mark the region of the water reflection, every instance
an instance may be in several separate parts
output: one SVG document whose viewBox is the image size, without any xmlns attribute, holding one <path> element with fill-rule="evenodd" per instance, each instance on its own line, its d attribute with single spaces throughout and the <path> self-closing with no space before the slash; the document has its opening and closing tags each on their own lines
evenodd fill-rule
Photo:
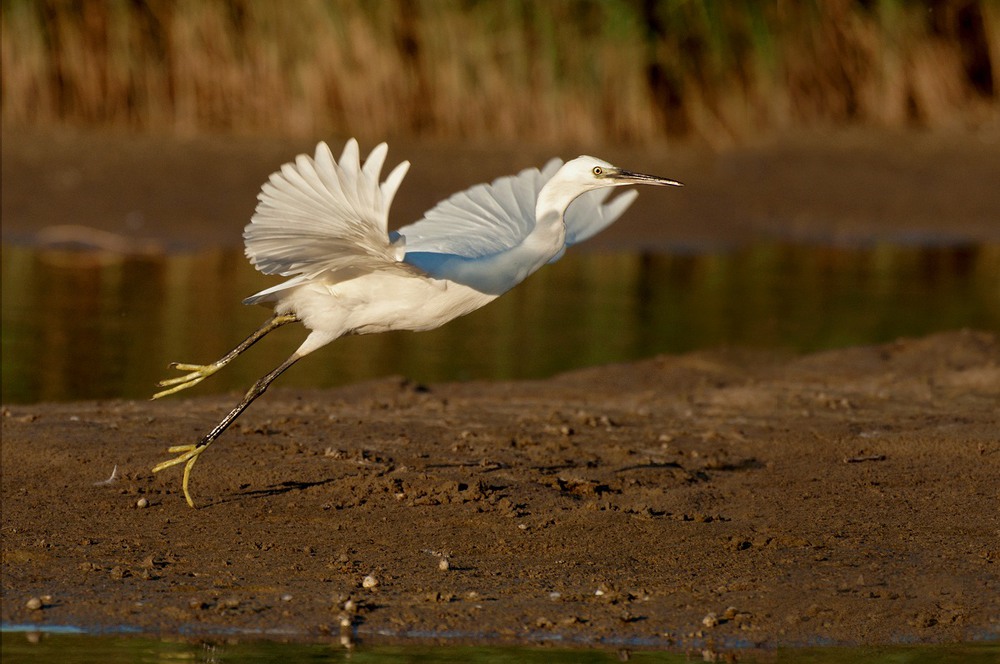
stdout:
<svg viewBox="0 0 1000 664">
<path fill-rule="evenodd" d="M 1000 331 L 1000 246 L 838 248 L 767 245 L 727 253 L 662 255 L 572 253 L 480 311 L 429 333 L 402 332 L 341 339 L 283 375 L 281 386 L 332 386 L 393 373 L 420 381 L 540 377 L 572 368 L 725 345 L 811 350 L 875 342 L 965 327 Z M 4 246 L 2 258 L 2 385 L 4 403 L 117 397 L 148 398 L 169 361 L 206 362 L 216 359 L 261 323 L 267 310 L 240 305 L 241 298 L 275 282 L 255 272 L 238 251 L 218 251 L 162 257 Z M 293 326 L 276 331 L 238 361 L 196 388 L 191 394 L 243 389 L 290 354 L 304 337 L 304 331 Z"/>
<path fill-rule="evenodd" d="M 157 640 L 141 637 L 3 632 L 2 637 L 3 662 L 8 663 L 57 661 L 69 664 L 100 661 L 104 664 L 167 663 L 186 661 L 220 664 L 227 663 L 282 664 L 286 662 L 350 662 L 356 664 L 408 664 L 419 662 L 566 664 L 584 662 L 595 664 L 629 661 L 638 663 L 677 664 L 694 661 L 789 662 L 808 662 L 812 664 L 871 664 L 889 662 L 905 662 L 909 664 L 952 663 L 972 664 L 995 662 L 1000 648 L 991 643 L 866 647 L 789 648 L 770 651 L 716 650 L 703 646 L 687 652 L 652 650 L 649 645 L 622 643 L 616 649 L 608 643 L 599 648 L 580 649 L 580 644 L 550 643 L 548 647 L 434 645 L 412 642 L 401 645 L 362 645 L 352 651 L 330 643 L 313 643 L 241 640 L 235 637 L 205 640 Z"/>
</svg>

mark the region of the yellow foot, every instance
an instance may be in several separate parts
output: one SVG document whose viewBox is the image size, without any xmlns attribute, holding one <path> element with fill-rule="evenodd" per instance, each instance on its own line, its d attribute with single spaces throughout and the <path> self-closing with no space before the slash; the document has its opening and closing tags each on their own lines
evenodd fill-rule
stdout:
<svg viewBox="0 0 1000 664">
<path fill-rule="evenodd" d="M 181 453 L 177 457 L 160 463 L 153 467 L 152 472 L 155 473 L 175 465 L 182 463 L 186 463 L 183 476 L 182 486 L 186 501 L 190 507 L 195 508 L 196 507 L 189 491 L 189 480 L 191 470 L 198 457 L 208 446 L 207 444 L 197 445 L 190 444 L 170 447 L 168 451 L 172 453 Z"/>
<path fill-rule="evenodd" d="M 196 385 L 222 368 L 223 364 L 217 363 L 202 365 L 189 364 L 173 362 L 169 364 L 169 368 L 191 372 L 183 376 L 163 380 L 157 383 L 158 387 L 170 387 L 153 395 L 151 399 L 157 399 L 180 391 Z"/>
</svg>

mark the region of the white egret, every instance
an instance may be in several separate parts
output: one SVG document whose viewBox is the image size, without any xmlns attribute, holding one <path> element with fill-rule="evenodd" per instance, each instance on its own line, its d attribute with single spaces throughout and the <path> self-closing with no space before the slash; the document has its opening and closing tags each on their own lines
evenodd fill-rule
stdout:
<svg viewBox="0 0 1000 664">
<path fill-rule="evenodd" d="M 291 278 L 245 299 L 244 304 L 273 304 L 274 315 L 232 351 L 208 365 L 174 363 L 170 366 L 189 373 L 157 384 L 166 389 L 154 395 L 154 399 L 191 387 L 218 371 L 269 332 L 290 322 L 301 322 L 310 332 L 302 344 L 287 360 L 258 380 L 229 414 L 197 443 L 168 448 L 176 457 L 154 466 L 153 473 L 184 462 L 183 489 L 188 505 L 195 507 L 189 491 L 190 472 L 197 459 L 280 374 L 306 355 L 344 335 L 376 333 L 391 330 L 428 330 L 482 307 L 564 253 L 566 247 L 589 238 L 615 221 L 638 196 L 633 190 L 608 201 L 611 187 L 640 184 L 682 186 L 674 180 L 626 171 L 594 157 L 582 156 L 565 163 L 553 158 L 542 170 L 531 168 L 463 191 L 436 205 L 418 221 L 390 233 L 387 228 L 388 210 L 410 164 L 404 160 L 379 182 L 388 147 L 382 142 L 361 164 L 358 143 L 351 138 L 337 162 L 326 143 L 319 143 L 314 158 L 302 154 L 270 176 L 259 194 L 256 210 L 244 233 L 246 255 L 258 271 Z"/>
</svg>

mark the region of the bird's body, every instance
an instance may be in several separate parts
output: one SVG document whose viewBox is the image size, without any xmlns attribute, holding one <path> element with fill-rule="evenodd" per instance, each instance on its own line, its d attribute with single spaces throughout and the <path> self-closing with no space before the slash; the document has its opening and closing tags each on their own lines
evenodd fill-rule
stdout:
<svg viewBox="0 0 1000 664">
<path fill-rule="evenodd" d="M 260 271 L 290 278 L 244 300 L 248 304 L 273 304 L 275 315 L 233 351 L 211 365 L 172 364 L 190 374 L 161 382 L 156 398 L 193 386 L 218 370 L 273 329 L 290 322 L 301 322 L 311 333 L 288 360 L 258 381 L 235 409 L 198 443 L 170 448 L 181 455 L 156 466 L 154 472 L 185 462 L 184 495 L 193 507 L 188 488 L 189 471 L 198 457 L 269 384 L 298 359 L 342 336 L 398 330 L 427 331 L 488 304 L 548 262 L 558 259 L 568 246 L 588 238 L 615 221 L 636 198 L 634 190 L 607 202 L 610 187 L 631 184 L 679 185 L 676 181 L 624 171 L 594 157 L 581 156 L 564 164 L 556 158 L 540 170 L 532 168 L 456 194 L 429 210 L 421 220 L 390 233 L 387 227 L 389 206 L 410 164 L 402 162 L 380 183 L 379 177 L 388 150 L 384 143 L 376 147 L 362 165 L 356 140 L 349 140 L 340 159 L 336 161 L 325 143 L 318 144 L 315 158 L 302 155 L 273 174 L 262 188 L 257 209 L 244 234 L 248 259 Z"/>
<path fill-rule="evenodd" d="M 369 334 L 397 330 L 423 331 L 432 329 L 483 306 L 498 297 L 450 280 L 394 273 L 372 272 L 345 282 L 328 283 L 313 283 L 297 286 L 284 295 L 275 307 L 275 312 L 294 314 L 311 333 L 315 340 L 305 342 L 317 348 L 346 334 Z"/>
</svg>

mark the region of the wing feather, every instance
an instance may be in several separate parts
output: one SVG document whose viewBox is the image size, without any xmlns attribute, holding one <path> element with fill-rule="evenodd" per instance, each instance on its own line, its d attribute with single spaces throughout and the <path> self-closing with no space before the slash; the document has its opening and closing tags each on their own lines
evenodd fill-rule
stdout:
<svg viewBox="0 0 1000 664">
<path fill-rule="evenodd" d="M 610 189 L 600 189 L 586 193 L 574 201 L 569 207 L 565 215 L 566 235 L 566 246 L 572 246 L 592 237 L 609 226 L 622 215 L 638 196 L 638 192 L 633 189 L 620 194 L 605 203 L 614 191 Z"/>
<path fill-rule="evenodd" d="M 458 193 L 439 203 L 426 213 L 421 220 L 398 229 L 397 233 L 405 238 L 407 252 L 448 254 L 473 259 L 497 254 L 518 246 L 535 226 L 534 206 L 542 183 L 538 169 L 530 168 L 512 176 L 501 177 L 488 184 L 480 184 Z"/>
<path fill-rule="evenodd" d="M 252 303 L 270 299 L 283 290 L 320 276 L 332 282 L 349 278 L 368 271 L 383 269 L 412 270 L 398 262 L 401 257 L 401 250 L 390 241 L 386 231 L 389 206 L 409 166 L 405 161 L 398 165 L 381 185 L 378 180 L 387 154 L 385 143 L 375 147 L 362 167 L 357 141 L 350 139 L 345 146 L 339 161 L 335 161 L 326 143 L 319 143 L 314 157 L 302 154 L 276 171 L 262 187 L 254 215 L 244 231 L 245 253 L 252 264 L 263 273 L 293 277 L 292 279 L 248 298 L 245 302 Z"/>
</svg>

